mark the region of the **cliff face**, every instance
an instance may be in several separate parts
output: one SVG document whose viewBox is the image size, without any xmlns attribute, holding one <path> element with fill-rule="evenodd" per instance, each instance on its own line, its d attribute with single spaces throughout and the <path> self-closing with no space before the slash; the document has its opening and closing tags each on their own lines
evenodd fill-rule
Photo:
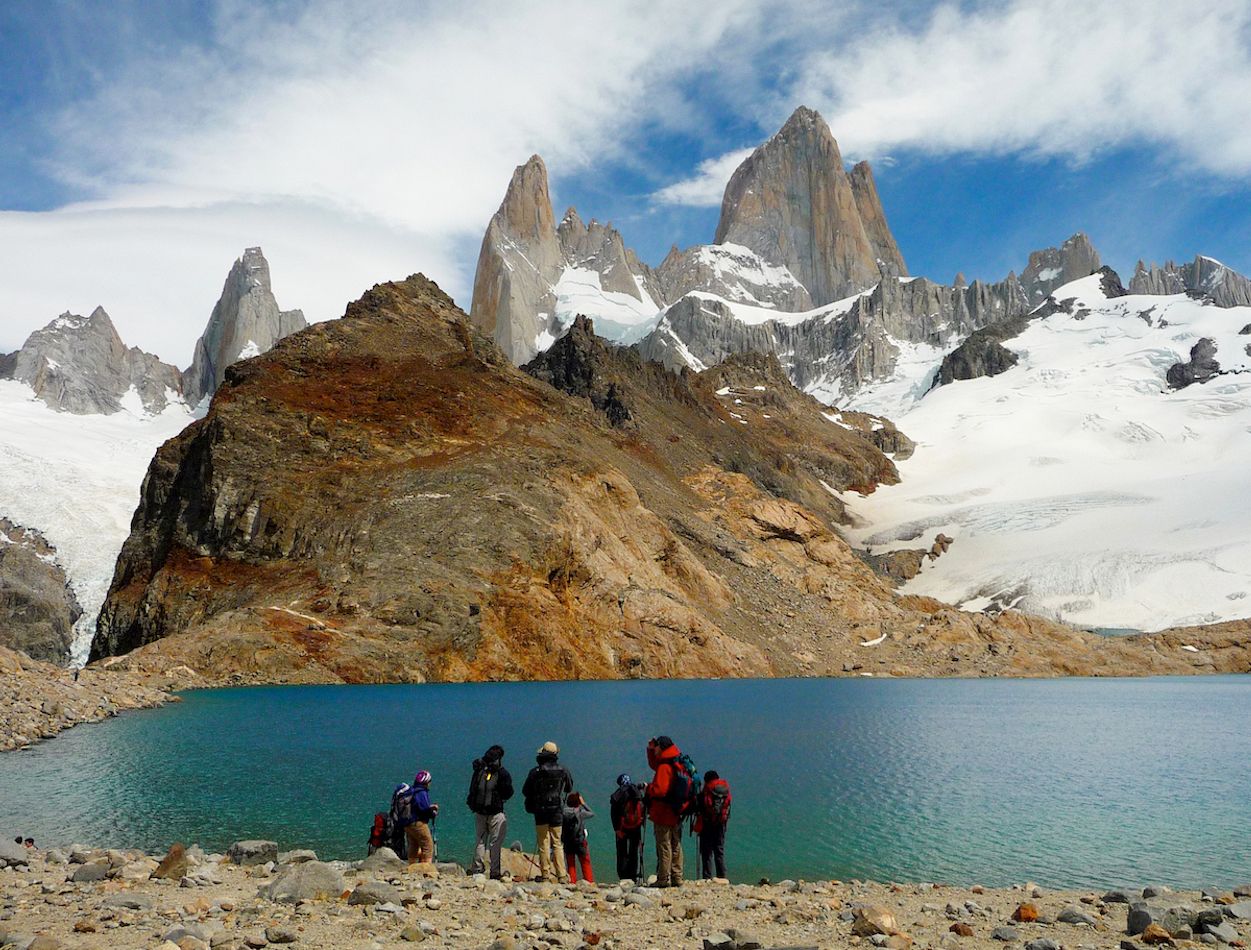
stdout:
<svg viewBox="0 0 1251 950">
<path fill-rule="evenodd" d="M 78 414 L 113 413 L 123 409 L 123 401 L 133 388 L 143 411 L 159 412 L 182 392 L 178 369 L 135 347 L 126 347 L 106 311 L 98 306 L 89 316 L 64 313 L 43 328 L 32 333 L 21 349 L 0 362 L 0 377 L 12 378 L 28 384 L 38 398 L 54 409 Z"/>
<path fill-rule="evenodd" d="M 269 354 L 232 367 L 207 416 L 161 449 L 146 478 L 132 534 L 123 550 L 93 648 L 95 659 L 151 644 L 157 654 L 175 653 L 195 668 L 268 678 L 370 680 L 766 673 L 772 665 L 716 566 L 723 558 L 698 512 L 706 501 L 685 479 L 715 466 L 718 454 L 810 507 L 814 524 L 835 522 L 842 506 L 819 482 L 870 489 L 878 478 L 894 478 L 893 466 L 870 441 L 825 423 L 813 407 L 812 425 L 828 430 L 829 452 L 805 448 L 811 472 L 736 426 L 718 397 L 656 367 L 621 387 L 637 420 L 652 420 L 621 431 L 583 399 L 566 396 L 520 372 L 429 282 L 417 277 L 373 289 L 338 320 L 283 341 Z"/>
<path fill-rule="evenodd" d="M 899 673 L 1018 673 L 1126 669 L 1126 656 L 1152 671 L 1184 672 L 1189 656 L 1161 658 L 1031 617 L 967 615 L 934 601 L 899 597 L 838 535 L 842 491 L 867 491 L 897 475 L 885 452 L 906 452 L 907 438 L 880 419 L 830 412 L 791 386 L 775 360 L 756 354 L 732 358 L 704 374 L 671 373 L 630 349 L 605 346 L 585 320 L 523 373 L 427 279 L 415 277 L 372 289 L 343 317 L 283 341 L 268 354 L 233 366 L 205 417 L 162 447 L 153 463 L 101 617 L 92 655 L 119 669 L 166 672 L 185 665 L 209 682 L 325 682 L 831 674 L 864 668 Z"/>
<path fill-rule="evenodd" d="M 68 659 L 73 637 L 73 627 L 82 613 L 62 569 L 55 562 L 56 551 L 39 532 L 21 527 L 0 516 L 0 647 L 19 650 L 36 660 L 65 665 Z"/>
<path fill-rule="evenodd" d="M 227 368 L 238 360 L 255 356 L 268 350 L 279 340 L 304 328 L 307 324 L 301 310 L 281 311 L 272 291 L 269 265 L 259 247 L 247 248 L 231 268 L 204 332 L 197 342 L 192 363 L 184 375 L 184 390 L 188 404 L 195 406 L 214 393 L 223 380 Z"/>
<path fill-rule="evenodd" d="M 884 273 L 906 275 L 906 267 L 888 228 L 868 165 L 860 166 L 848 176 L 838 146 L 824 120 L 815 112 L 801 106 L 769 141 L 755 150 L 735 171 L 725 190 L 715 242 L 741 244 L 771 263 L 786 267 L 807 289 L 817 307 L 875 285 Z"/>
</svg>

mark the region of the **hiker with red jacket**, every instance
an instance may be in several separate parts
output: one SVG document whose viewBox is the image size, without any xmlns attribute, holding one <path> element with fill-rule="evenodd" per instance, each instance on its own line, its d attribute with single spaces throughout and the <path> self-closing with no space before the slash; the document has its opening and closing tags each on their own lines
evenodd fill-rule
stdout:
<svg viewBox="0 0 1251 950">
<path fill-rule="evenodd" d="M 648 816 L 653 824 L 657 855 L 656 888 L 680 887 L 683 879 L 684 854 L 682 844 L 682 826 L 684 813 L 693 784 L 693 778 L 680 763 L 680 750 L 668 736 L 659 736 L 649 741 L 647 748 L 648 765 L 654 769 L 654 778 L 647 788 Z"/>
<path fill-rule="evenodd" d="M 715 770 L 705 772 L 694 829 L 698 837 L 702 879 L 727 878 L 724 852 L 726 831 L 730 815 L 732 797 L 728 783 Z"/>
<path fill-rule="evenodd" d="M 618 878 L 623 881 L 630 880 L 641 883 L 643 879 L 642 848 L 643 831 L 646 820 L 645 784 L 635 784 L 627 773 L 617 777 L 617 788 L 610 797 L 610 818 L 616 841 L 616 861 Z"/>
</svg>

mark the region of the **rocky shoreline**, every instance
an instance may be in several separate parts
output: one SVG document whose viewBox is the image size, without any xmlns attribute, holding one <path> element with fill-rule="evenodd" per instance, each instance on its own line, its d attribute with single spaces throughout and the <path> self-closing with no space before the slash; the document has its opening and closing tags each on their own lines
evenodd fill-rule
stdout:
<svg viewBox="0 0 1251 950">
<path fill-rule="evenodd" d="M 181 950 L 239 950 L 291 943 L 314 947 L 374 948 L 409 944 L 501 950 L 678 947 L 700 950 L 766 950 L 770 948 L 984 948 L 1018 944 L 1026 950 L 1109 947 L 1124 950 L 1152 945 L 1244 947 L 1251 936 L 1251 884 L 1210 892 L 1175 891 L 1159 886 L 1101 892 L 1044 889 L 1030 883 L 1004 888 L 828 881 L 743 884 L 704 880 L 665 890 L 615 882 L 564 886 L 526 881 L 531 863 L 521 852 L 507 852 L 503 882 L 469 875 L 455 863 L 407 868 L 386 849 L 362 862 L 321 862 L 307 849 L 280 853 L 275 842 L 239 842 L 222 856 L 175 844 L 162 859 L 136 851 L 93 849 L 77 845 L 38 854 L 0 842 L 0 947 L 34 950 L 128 946 Z"/>
<path fill-rule="evenodd" d="M 169 692 L 197 679 L 189 670 L 150 674 L 119 670 L 97 665 L 77 672 L 35 660 L 18 651 L 0 647 L 0 752 L 23 748 L 53 736 L 77 724 L 104 720 L 126 710 L 159 706 L 178 699 Z"/>
</svg>

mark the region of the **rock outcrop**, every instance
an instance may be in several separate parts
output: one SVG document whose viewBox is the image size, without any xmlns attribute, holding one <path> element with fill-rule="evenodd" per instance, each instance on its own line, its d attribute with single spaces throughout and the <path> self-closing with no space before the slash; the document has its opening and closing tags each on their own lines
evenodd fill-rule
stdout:
<svg viewBox="0 0 1251 950">
<path fill-rule="evenodd" d="M 1057 248 L 1050 248 L 1031 253 L 1026 267 L 1022 272 L 1020 280 L 1031 306 L 1041 303 L 1047 299 L 1056 288 L 1100 271 L 1100 257 L 1085 233 L 1078 232 L 1066 240 Z"/>
<path fill-rule="evenodd" d="M 1163 265 L 1138 263 L 1128 289 L 1133 294 L 1169 295 L 1188 292 L 1203 295 L 1219 307 L 1251 306 L 1251 280 L 1216 260 L 1200 255 L 1191 262 L 1180 266 L 1169 260 Z"/>
<path fill-rule="evenodd" d="M 223 380 L 227 368 L 235 362 L 264 353 L 279 340 L 306 327 L 307 323 L 301 310 L 281 311 L 272 291 L 269 265 L 260 247 L 251 247 L 236 261 L 227 276 L 220 298 L 214 307 L 207 325 L 196 345 L 192 363 L 183 376 L 183 391 L 189 405 L 196 406 L 214 393 Z"/>
<path fill-rule="evenodd" d="M 732 175 L 724 195 L 714 243 L 733 243 L 747 247 L 769 262 L 785 267 L 805 286 L 817 307 L 875 285 L 884 273 L 894 276 L 908 273 L 888 228 L 868 166 L 864 163 L 848 176 L 835 138 L 817 112 L 800 106 L 773 137 L 755 150 Z"/>
<path fill-rule="evenodd" d="M 62 665 L 67 662 L 73 639 L 73 628 L 82 612 L 62 570 L 55 560 L 56 551 L 39 532 L 19 526 L 0 516 L 0 646 L 21 651 L 36 660 Z"/>
<path fill-rule="evenodd" d="M 676 301 L 693 292 L 707 293 L 735 302 L 787 312 L 801 312 L 813 309 L 813 302 L 807 290 L 785 267 L 768 263 L 752 250 L 735 244 L 696 245 L 681 252 L 674 246 L 655 273 L 661 293 L 656 299 L 662 301 Z"/>
<path fill-rule="evenodd" d="M 98 306 L 88 317 L 65 312 L 43 328 L 31 334 L 19 351 L 0 361 L 0 378 L 7 377 L 26 383 L 34 390 L 36 397 L 55 409 L 78 414 L 113 413 L 121 410 L 130 398 L 129 408 L 154 413 L 162 411 L 170 401 L 178 400 L 182 387 L 178 369 L 135 347 L 126 347 L 106 311 Z"/>
<path fill-rule="evenodd" d="M 1203 383 L 1220 374 L 1222 368 L 1216 358 L 1217 346 L 1211 338 L 1202 338 L 1191 348 L 1188 361 L 1173 364 L 1166 373 L 1166 380 L 1171 389 L 1181 389 L 1195 383 Z"/>
</svg>

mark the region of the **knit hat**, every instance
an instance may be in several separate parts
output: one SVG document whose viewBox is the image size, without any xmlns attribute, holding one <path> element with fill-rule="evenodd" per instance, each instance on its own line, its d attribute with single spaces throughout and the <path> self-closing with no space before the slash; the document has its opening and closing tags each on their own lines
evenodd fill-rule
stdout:
<svg viewBox="0 0 1251 950">
<path fill-rule="evenodd" d="M 559 750 L 557 744 L 554 742 L 549 740 L 542 745 L 538 750 L 538 754 L 558 754 Z"/>
<path fill-rule="evenodd" d="M 629 774 L 623 773 L 617 777 L 617 783 L 618 787 L 623 787 L 631 784 L 631 778 Z"/>
</svg>

